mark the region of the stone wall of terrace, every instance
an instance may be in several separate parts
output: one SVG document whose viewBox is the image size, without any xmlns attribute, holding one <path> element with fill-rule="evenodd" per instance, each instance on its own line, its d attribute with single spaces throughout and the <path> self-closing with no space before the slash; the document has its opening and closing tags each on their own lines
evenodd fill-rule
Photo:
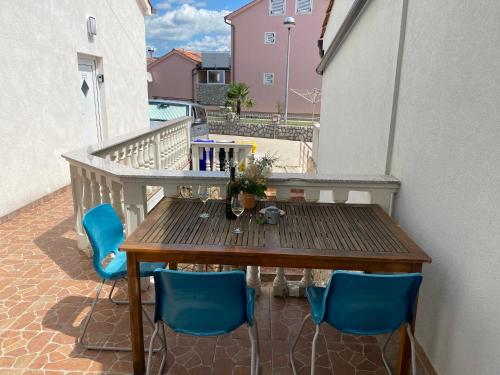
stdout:
<svg viewBox="0 0 500 375">
<path fill-rule="evenodd" d="M 264 124 L 251 124 L 239 123 L 227 121 L 209 120 L 209 133 L 214 134 L 232 135 L 262 138 L 272 138 L 296 141 L 312 142 L 313 134 L 313 126 L 304 126 Z"/>
</svg>

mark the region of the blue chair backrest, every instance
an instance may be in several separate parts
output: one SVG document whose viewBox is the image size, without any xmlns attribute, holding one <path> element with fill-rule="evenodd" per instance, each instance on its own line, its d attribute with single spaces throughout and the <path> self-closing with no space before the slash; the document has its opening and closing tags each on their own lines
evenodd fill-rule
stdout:
<svg viewBox="0 0 500 375">
<path fill-rule="evenodd" d="M 124 240 L 123 226 L 118 216 L 110 204 L 101 204 L 89 210 L 83 217 L 83 226 L 87 234 L 93 250 L 93 265 L 97 273 L 104 278 L 108 276 L 102 265 L 102 261 L 111 253 L 117 253 L 120 245 Z"/>
<path fill-rule="evenodd" d="M 199 336 L 207 336 L 227 334 L 247 321 L 247 291 L 245 275 L 242 271 L 236 271 L 212 273 L 204 272 L 181 272 L 170 270 L 156 269 L 154 275 L 156 297 L 155 312 L 155 322 L 161 320 L 169 326 L 173 331 Z"/>
<path fill-rule="evenodd" d="M 422 279 L 421 273 L 384 275 L 376 274 L 365 274 L 342 271 L 335 271 L 332 276 L 325 292 L 325 312 L 324 320 L 341 331 L 356 334 L 377 334 L 391 332 L 398 328 L 405 322 L 412 323 L 414 315 L 416 299 Z"/>
</svg>

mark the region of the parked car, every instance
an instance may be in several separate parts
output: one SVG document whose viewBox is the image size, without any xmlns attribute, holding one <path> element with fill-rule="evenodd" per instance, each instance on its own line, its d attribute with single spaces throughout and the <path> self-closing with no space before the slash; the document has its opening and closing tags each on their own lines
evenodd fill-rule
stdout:
<svg viewBox="0 0 500 375">
<path fill-rule="evenodd" d="M 187 101 L 182 101 L 158 99 L 151 99 L 149 102 L 149 107 L 150 123 L 152 127 L 163 122 L 186 116 L 191 116 L 193 120 L 190 131 L 190 140 L 203 139 L 208 139 L 208 123 L 205 108 L 199 104 Z"/>
</svg>

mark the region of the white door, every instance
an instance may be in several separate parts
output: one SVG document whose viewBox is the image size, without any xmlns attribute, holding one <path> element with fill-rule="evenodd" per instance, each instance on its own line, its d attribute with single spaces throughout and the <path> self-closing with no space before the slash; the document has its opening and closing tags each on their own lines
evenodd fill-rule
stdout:
<svg viewBox="0 0 500 375">
<path fill-rule="evenodd" d="M 100 117 L 99 102 L 99 97 L 97 81 L 96 66 L 95 60 L 79 58 L 78 62 L 79 70 L 79 93 L 81 105 L 81 111 L 84 141 L 85 146 L 94 144 L 102 141 L 102 133 Z"/>
</svg>

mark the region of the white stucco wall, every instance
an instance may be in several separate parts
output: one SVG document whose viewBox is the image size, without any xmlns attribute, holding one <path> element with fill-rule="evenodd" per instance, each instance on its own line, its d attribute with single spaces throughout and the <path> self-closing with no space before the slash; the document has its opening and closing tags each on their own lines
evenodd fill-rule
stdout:
<svg viewBox="0 0 500 375">
<path fill-rule="evenodd" d="M 500 185 L 500 7 L 499 1 L 466 2 L 425 0 L 409 2 L 406 44 L 404 51 L 392 166 L 391 173 L 402 181 L 402 188 L 395 201 L 395 217 L 433 258 L 433 263 L 425 268 L 417 325 L 417 336 L 440 374 L 500 374 L 500 290 L 500 207 L 498 200 Z"/>
<path fill-rule="evenodd" d="M 397 221 L 433 257 L 433 263 L 424 267 L 424 280 L 421 290 L 416 335 L 438 372 L 447 375 L 498 374 L 500 370 L 500 315 L 498 311 L 500 304 L 500 272 L 500 209 L 497 199 L 500 189 L 500 48 L 500 2 L 493 0 L 479 2 L 418 0 L 409 2 L 405 46 L 403 52 L 398 109 L 395 125 L 394 149 L 390 173 L 402 181 L 401 191 L 396 195 L 393 213 Z M 328 98 L 328 105 L 323 105 L 319 162 L 320 172 L 383 173 L 379 166 L 386 163 L 376 143 L 387 134 L 390 123 L 387 117 L 381 118 L 372 102 L 383 103 L 392 98 L 392 92 L 386 87 L 377 94 L 386 97 L 368 100 L 376 91 L 377 77 L 386 77 L 388 67 L 396 64 L 397 50 L 374 49 L 373 29 L 369 22 L 377 3 L 377 16 L 392 24 L 394 15 L 382 11 L 388 2 L 373 0 L 338 55 L 328 67 L 323 84 L 323 99 Z M 357 77 L 369 73 L 374 77 L 374 81 L 367 81 L 363 91 Z M 347 79 L 338 67 L 343 64 L 352 68 Z M 357 95 L 348 90 L 348 79 L 353 80 Z M 360 58 L 366 63 L 368 53 L 372 64 L 359 64 Z M 377 161 L 366 160 L 370 150 Z M 359 118 L 374 120 L 360 123 Z M 364 33 L 365 39 L 354 37 Z M 351 110 L 350 115 L 344 110 L 345 106 Z M 345 51 L 352 52 L 348 60 Z M 367 101 L 369 105 L 362 106 L 360 102 Z"/>
<path fill-rule="evenodd" d="M 359 25 L 352 30 L 344 44 L 328 67 L 323 76 L 323 83 L 329 87 L 322 92 L 321 127 L 319 147 L 318 170 L 321 174 L 333 169 L 338 173 L 384 173 L 389 130 L 387 125 L 390 121 L 396 62 L 393 57 L 397 54 L 400 24 L 402 1 L 371 1 L 359 21 Z M 347 14 L 346 5 L 343 1 L 334 3 L 333 10 L 334 16 L 338 4 L 342 7 L 341 12 Z M 338 29 L 338 22 L 329 23 L 327 30 L 329 34 L 331 28 Z M 345 142 L 346 138 L 355 140 L 353 144 Z"/>
<path fill-rule="evenodd" d="M 105 136 L 112 136 L 148 125 L 144 16 L 140 5 L 142 0 L 65 0 L 39 1 L 19 0 L 9 1 L 2 5 L 0 16 L 0 136 L 2 143 L 0 150 L 0 217 L 69 183 L 69 169 L 67 163 L 59 156 L 65 151 L 84 146 L 79 96 L 78 54 L 86 54 L 102 58 L 101 72 L 105 77 L 105 83 L 101 86 L 103 101 L 102 121 Z M 97 34 L 93 42 L 88 40 L 86 24 L 88 16 L 97 17 Z"/>
</svg>

